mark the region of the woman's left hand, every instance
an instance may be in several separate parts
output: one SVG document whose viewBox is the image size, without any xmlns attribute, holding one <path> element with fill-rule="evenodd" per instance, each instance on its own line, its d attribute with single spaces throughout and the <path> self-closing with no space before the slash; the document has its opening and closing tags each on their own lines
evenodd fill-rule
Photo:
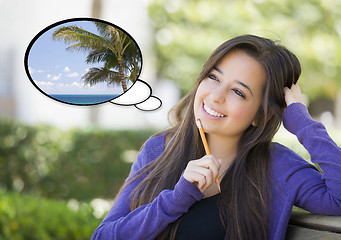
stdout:
<svg viewBox="0 0 341 240">
<path fill-rule="evenodd" d="M 303 96 L 301 92 L 300 87 L 297 85 L 293 84 L 290 89 L 287 87 L 284 88 L 285 100 L 288 107 L 290 104 L 298 102 L 303 104 L 305 105 Z"/>
</svg>

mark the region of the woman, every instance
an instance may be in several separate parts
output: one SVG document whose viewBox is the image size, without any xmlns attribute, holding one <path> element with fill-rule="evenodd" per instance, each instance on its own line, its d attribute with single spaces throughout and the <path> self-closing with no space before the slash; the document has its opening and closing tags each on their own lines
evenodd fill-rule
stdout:
<svg viewBox="0 0 341 240">
<path fill-rule="evenodd" d="M 330 138 L 322 124 L 312 120 L 303 102 L 300 90 L 296 84 L 301 72 L 300 64 L 296 56 L 285 48 L 267 39 L 250 35 L 246 35 L 229 40 L 217 48 L 205 63 L 192 91 L 179 102 L 171 112 L 176 121 L 173 127 L 150 138 L 144 145 L 123 188 L 118 195 L 111 210 L 93 235 L 94 239 L 284 239 L 291 210 L 294 204 L 309 211 L 324 214 L 341 215 L 341 150 Z M 283 119 L 286 129 L 293 133 L 310 153 L 314 163 L 318 163 L 323 171 L 323 175 L 313 166 L 287 148 L 277 143 L 272 143 L 272 139 Z M 207 137 L 211 155 L 205 155 L 203 145 L 195 121 L 200 118 Z M 214 180 L 218 177 L 221 181 L 221 194 Z"/>
</svg>

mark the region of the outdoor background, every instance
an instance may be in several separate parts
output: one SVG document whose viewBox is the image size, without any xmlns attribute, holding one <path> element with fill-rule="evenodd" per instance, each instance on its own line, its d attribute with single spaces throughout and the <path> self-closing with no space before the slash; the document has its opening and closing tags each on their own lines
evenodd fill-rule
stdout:
<svg viewBox="0 0 341 240">
<path fill-rule="evenodd" d="M 244 34 L 255 34 L 276 40 L 294 52 L 301 61 L 303 71 L 299 83 L 305 95 L 307 105 L 314 119 L 322 121 L 337 144 L 341 144 L 341 2 L 337 0 L 306 1 L 302 0 L 217 0 L 213 1 L 195 0 L 75 0 L 71 1 L 21 0 L 0 0 L 0 170 L 0 239 L 88 239 L 112 205 L 112 201 L 128 173 L 143 142 L 154 133 L 167 127 L 167 112 L 192 86 L 205 60 L 216 47 L 227 39 Z M 140 111 L 134 107 L 120 106 L 108 103 L 94 106 L 72 106 L 57 102 L 41 94 L 31 83 L 26 75 L 24 67 L 24 54 L 29 43 L 38 32 L 55 22 L 76 17 L 96 17 L 112 23 L 124 29 L 136 40 L 142 52 L 143 62 L 140 79 L 146 81 L 153 88 L 153 94 L 162 100 L 162 108 L 152 112 Z M 309 155 L 297 142 L 296 138 L 281 128 L 275 139 L 295 150 L 309 161 Z"/>
</svg>

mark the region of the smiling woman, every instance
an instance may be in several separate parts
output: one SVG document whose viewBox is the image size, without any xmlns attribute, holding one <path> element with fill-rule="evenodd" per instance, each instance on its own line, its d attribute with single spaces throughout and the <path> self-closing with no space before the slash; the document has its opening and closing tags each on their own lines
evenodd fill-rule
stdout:
<svg viewBox="0 0 341 240">
<path fill-rule="evenodd" d="M 155 135 L 146 142 L 133 165 L 131 172 L 116 199 L 113 207 L 94 233 L 92 239 L 248 239 L 256 240 L 265 239 L 277 240 L 285 238 L 287 226 L 293 205 L 315 213 L 335 215 L 341 215 L 341 150 L 330 137 L 322 124 L 313 120 L 304 104 L 300 88 L 296 84 L 301 73 L 301 66 L 296 56 L 286 48 L 268 39 L 251 35 L 245 35 L 226 41 L 215 50 L 205 63 L 191 91 L 171 110 L 170 115 L 174 117 L 173 127 Z M 299 140 L 312 156 L 311 161 L 321 167 L 323 173 L 286 147 L 271 141 L 282 122 L 287 130 L 296 135 Z M 201 120 L 208 142 L 211 155 L 206 155 L 196 123 L 197 117 Z"/>
</svg>

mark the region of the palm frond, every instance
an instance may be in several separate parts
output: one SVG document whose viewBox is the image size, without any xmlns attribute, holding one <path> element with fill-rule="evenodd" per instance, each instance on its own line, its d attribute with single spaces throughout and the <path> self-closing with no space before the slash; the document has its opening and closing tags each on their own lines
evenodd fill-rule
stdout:
<svg viewBox="0 0 341 240">
<path fill-rule="evenodd" d="M 107 26 L 111 26 L 105 23 L 101 22 L 94 21 L 96 22 L 93 22 L 97 29 L 97 30 L 100 34 L 102 36 L 108 39 L 110 39 L 110 34 L 107 29 Z"/>
<path fill-rule="evenodd" d="M 95 50 L 91 50 L 90 52 L 87 56 L 85 62 L 88 63 L 95 63 L 102 62 L 113 61 L 117 62 L 117 59 L 115 55 L 110 50 L 106 49 L 93 49 Z"/>
<path fill-rule="evenodd" d="M 88 84 L 91 86 L 101 82 L 107 82 L 108 86 L 111 85 L 115 85 L 119 86 L 121 83 L 121 81 L 119 73 L 108 69 L 103 67 L 102 68 L 98 68 L 92 67 L 94 68 L 90 68 L 88 72 L 81 77 L 83 78 L 81 78 L 84 82 L 84 84 Z"/>
<path fill-rule="evenodd" d="M 90 49 L 102 48 L 105 47 L 109 49 L 112 48 L 110 42 L 106 39 L 100 36 L 85 30 L 76 26 L 68 26 L 66 27 L 62 27 L 58 29 L 52 34 L 52 38 L 55 40 L 59 40 L 64 41 L 65 44 L 76 43 L 76 44 L 71 47 L 67 48 L 70 50 L 88 51 Z"/>
</svg>

